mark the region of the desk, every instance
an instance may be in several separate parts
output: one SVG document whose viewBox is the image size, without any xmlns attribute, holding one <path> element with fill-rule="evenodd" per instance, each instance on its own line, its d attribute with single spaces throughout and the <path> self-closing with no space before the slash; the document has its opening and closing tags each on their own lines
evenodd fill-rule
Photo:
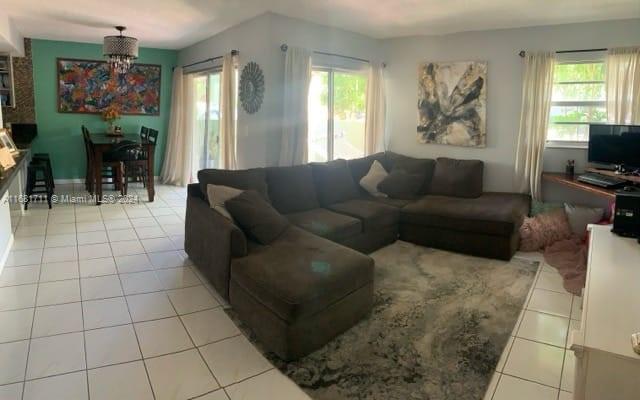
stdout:
<svg viewBox="0 0 640 400">
<path fill-rule="evenodd" d="M 148 194 L 149 201 L 153 203 L 155 194 L 154 183 L 154 154 L 155 144 L 149 141 L 142 141 L 139 134 L 124 134 L 120 136 L 116 136 L 104 133 L 93 133 L 90 135 L 94 161 L 93 171 L 95 186 L 96 204 L 100 206 L 102 198 L 102 172 L 103 154 L 112 149 L 114 145 L 118 144 L 124 141 L 129 141 L 139 143 L 145 148 L 148 155 L 147 166 L 148 170 L 146 186 Z"/>
<path fill-rule="evenodd" d="M 571 177 L 563 173 L 545 172 L 542 175 L 542 179 L 548 181 L 553 182 L 579 190 L 585 191 L 598 196 L 605 197 L 610 200 L 615 200 L 615 190 L 592 185 L 578 181 L 577 179 L 579 175 L 575 175 Z"/>
</svg>

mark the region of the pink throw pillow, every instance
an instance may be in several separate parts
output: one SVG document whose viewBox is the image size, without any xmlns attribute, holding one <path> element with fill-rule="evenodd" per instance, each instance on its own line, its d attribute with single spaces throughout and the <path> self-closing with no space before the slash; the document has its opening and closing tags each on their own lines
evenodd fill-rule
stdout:
<svg viewBox="0 0 640 400">
<path fill-rule="evenodd" d="M 567 215 L 563 209 L 559 209 L 537 215 L 531 218 L 525 217 L 524 221 L 520 229 L 520 250 L 525 251 L 537 251 L 560 240 L 569 239 L 572 235 L 571 227 L 568 222 Z"/>
</svg>

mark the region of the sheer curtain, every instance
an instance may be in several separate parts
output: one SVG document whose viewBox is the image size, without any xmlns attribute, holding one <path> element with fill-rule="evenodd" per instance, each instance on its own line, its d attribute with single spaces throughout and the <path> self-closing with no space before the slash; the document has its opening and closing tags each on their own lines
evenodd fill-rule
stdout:
<svg viewBox="0 0 640 400">
<path fill-rule="evenodd" d="M 553 86 L 553 74 L 555 62 L 555 52 L 547 52 L 531 53 L 527 52 L 524 58 L 524 68 L 521 112 L 515 169 L 516 188 L 523 193 L 531 193 L 536 200 L 541 198 L 541 181 L 543 154 L 548 126 Z"/>
<path fill-rule="evenodd" d="M 284 85 L 283 129 L 281 142 L 280 165 L 285 166 L 297 165 L 307 162 L 308 118 L 308 96 L 312 73 L 311 52 L 306 49 L 289 47 L 286 52 L 285 60 Z"/>
<path fill-rule="evenodd" d="M 166 143 L 164 161 L 161 173 L 161 179 L 163 183 L 185 186 L 191 182 L 192 145 L 193 125 L 195 109 L 195 97 L 193 89 L 193 76 L 189 74 L 184 74 L 182 67 L 176 67 L 173 72 L 172 95 L 167 144 Z"/>
<path fill-rule="evenodd" d="M 221 167 L 225 169 L 237 169 L 237 156 L 236 119 L 235 117 L 237 97 L 236 90 L 236 56 L 230 53 L 223 55 L 223 61 L 220 84 L 220 149 Z"/>
<path fill-rule="evenodd" d="M 384 151 L 386 147 L 385 140 L 386 105 L 384 75 L 384 66 L 380 63 L 375 63 L 371 62 L 367 85 L 366 108 L 365 137 L 365 154 L 370 155 L 380 151 Z"/>
<path fill-rule="evenodd" d="M 609 122 L 620 124 L 636 124 L 640 123 L 640 47 L 629 47 L 625 48 L 617 48 L 609 49 L 606 62 L 607 113 Z"/>
</svg>

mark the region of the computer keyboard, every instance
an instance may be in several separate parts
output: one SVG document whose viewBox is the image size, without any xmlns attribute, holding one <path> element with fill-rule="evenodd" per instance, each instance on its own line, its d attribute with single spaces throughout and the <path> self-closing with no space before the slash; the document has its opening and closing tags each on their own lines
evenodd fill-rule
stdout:
<svg viewBox="0 0 640 400">
<path fill-rule="evenodd" d="M 577 179 L 578 181 L 589 184 L 606 188 L 613 188 L 623 185 L 627 182 L 622 179 L 606 175 L 595 173 L 586 173 L 581 175 Z"/>
</svg>

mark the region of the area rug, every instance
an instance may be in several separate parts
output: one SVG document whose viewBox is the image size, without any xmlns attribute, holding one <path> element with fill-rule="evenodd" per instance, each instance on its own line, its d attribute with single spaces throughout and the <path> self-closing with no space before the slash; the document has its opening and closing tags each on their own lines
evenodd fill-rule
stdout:
<svg viewBox="0 0 640 400">
<path fill-rule="evenodd" d="M 482 399 L 502 351 L 513 329 L 535 275 L 538 263 L 515 258 L 508 262 L 474 257 L 423 247 L 399 241 L 372 254 L 376 262 L 374 307 L 369 317 L 315 352 L 295 362 L 285 362 L 270 353 L 266 356 L 315 400 L 339 400 L 356 399 L 389 400 L 427 399 L 432 400 L 477 400 Z"/>
</svg>

